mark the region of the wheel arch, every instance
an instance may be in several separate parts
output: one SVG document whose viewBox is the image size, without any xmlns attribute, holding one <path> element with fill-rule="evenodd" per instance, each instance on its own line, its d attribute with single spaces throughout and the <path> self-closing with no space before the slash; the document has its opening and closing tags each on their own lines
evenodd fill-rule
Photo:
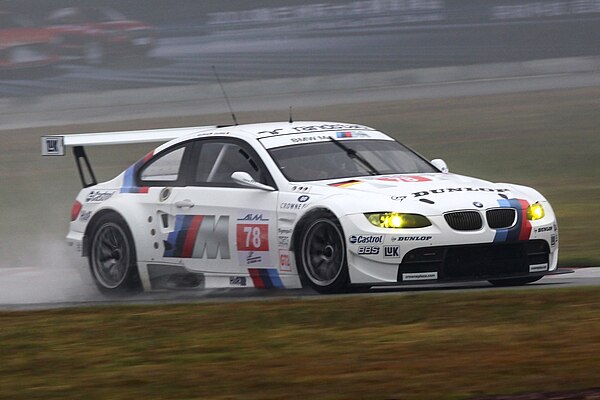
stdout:
<svg viewBox="0 0 600 400">
<path fill-rule="evenodd" d="M 292 234 L 290 250 L 294 253 L 295 265 L 301 283 L 303 287 L 310 287 L 318 292 L 323 294 L 334 293 L 342 293 L 348 291 L 350 283 L 347 260 L 348 256 L 345 234 L 342 224 L 338 215 L 328 207 L 318 206 L 306 212 L 297 223 Z M 303 245 L 302 241 L 306 231 L 312 229 L 311 222 L 321 220 L 329 220 L 336 226 L 343 251 L 341 270 L 331 282 L 321 285 L 315 282 L 309 275 L 307 268 L 299 253 L 303 251 Z"/>
<path fill-rule="evenodd" d="M 329 214 L 335 218 L 340 222 L 340 218 L 329 208 L 320 206 L 312 209 L 306 212 L 300 219 L 296 224 L 293 231 L 291 241 L 290 251 L 295 251 L 298 247 L 302 232 L 308 222 L 318 214 L 321 213 L 325 213 Z M 343 228 L 342 229 L 342 233 L 344 233 Z"/>
<path fill-rule="evenodd" d="M 93 233 L 102 217 L 108 215 L 113 214 L 124 221 L 127 226 L 127 228 L 132 235 L 132 239 L 134 243 L 134 250 L 135 248 L 135 240 L 132 233 L 129 221 L 120 213 L 116 210 L 112 208 L 103 208 L 95 213 L 90 220 L 86 227 L 83 238 L 83 245 L 82 249 L 83 253 L 82 255 L 85 257 L 89 256 L 90 250 L 91 241 L 90 239 Z"/>
<path fill-rule="evenodd" d="M 127 293 L 135 293 L 144 289 L 140 276 L 137 249 L 131 223 L 123 214 L 112 208 L 103 208 L 95 213 L 86 227 L 83 239 L 83 251 L 88 260 L 88 264 L 94 281 L 101 293 L 108 295 L 119 295 Z M 98 265 L 97 253 L 93 243 L 94 239 L 101 230 L 105 229 L 105 225 L 113 223 L 121 232 L 121 237 L 125 246 L 127 258 L 119 256 L 109 256 L 117 258 L 117 263 L 121 263 L 124 259 L 127 266 L 121 281 L 115 287 L 107 286 L 97 274 L 103 275 L 98 271 L 106 268 Z M 107 229 L 114 229 L 112 226 Z M 120 250 L 118 254 L 123 254 Z"/>
</svg>

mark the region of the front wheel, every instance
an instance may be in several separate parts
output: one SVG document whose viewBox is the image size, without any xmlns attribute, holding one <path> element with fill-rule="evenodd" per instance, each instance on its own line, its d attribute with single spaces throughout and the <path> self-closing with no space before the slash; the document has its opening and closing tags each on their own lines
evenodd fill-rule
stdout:
<svg viewBox="0 0 600 400">
<path fill-rule="evenodd" d="M 345 242 L 343 232 L 338 220 L 330 213 L 322 211 L 316 213 L 303 227 L 296 252 L 296 257 L 299 261 L 299 271 L 303 280 L 307 282 L 310 287 L 320 293 L 339 293 L 347 290 L 349 282 Z"/>
<path fill-rule="evenodd" d="M 543 276 L 535 276 L 537 277 L 515 278 L 503 279 L 493 280 L 489 280 L 490 283 L 495 286 L 500 287 L 516 286 L 520 286 L 535 282 L 541 279 Z"/>
<path fill-rule="evenodd" d="M 119 295 L 139 291 L 141 287 L 137 267 L 135 249 L 130 231 L 122 217 L 112 214 L 108 214 L 101 217 L 97 222 L 93 231 L 90 245 L 89 258 L 91 273 L 97 287 L 102 293 L 110 295 Z"/>
</svg>

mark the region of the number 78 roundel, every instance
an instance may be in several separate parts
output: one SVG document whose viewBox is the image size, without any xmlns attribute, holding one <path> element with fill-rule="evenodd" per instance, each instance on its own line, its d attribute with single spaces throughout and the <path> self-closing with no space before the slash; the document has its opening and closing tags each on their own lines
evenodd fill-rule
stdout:
<svg viewBox="0 0 600 400">
<path fill-rule="evenodd" d="M 237 251 L 269 251 L 268 234 L 268 224 L 238 224 L 236 229 Z"/>
</svg>

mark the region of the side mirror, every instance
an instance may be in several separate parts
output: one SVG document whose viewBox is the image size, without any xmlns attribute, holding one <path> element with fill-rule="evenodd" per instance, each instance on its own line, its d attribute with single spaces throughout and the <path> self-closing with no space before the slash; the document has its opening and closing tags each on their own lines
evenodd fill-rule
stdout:
<svg viewBox="0 0 600 400">
<path fill-rule="evenodd" d="M 441 159 L 435 159 L 430 162 L 435 166 L 435 167 L 443 173 L 448 173 L 449 171 L 448 167 L 445 161 Z"/>
<path fill-rule="evenodd" d="M 272 191 L 276 190 L 273 187 L 257 182 L 251 177 L 249 173 L 240 171 L 235 171 L 231 176 L 232 180 L 237 183 L 244 186 L 264 190 L 268 191 Z"/>
</svg>

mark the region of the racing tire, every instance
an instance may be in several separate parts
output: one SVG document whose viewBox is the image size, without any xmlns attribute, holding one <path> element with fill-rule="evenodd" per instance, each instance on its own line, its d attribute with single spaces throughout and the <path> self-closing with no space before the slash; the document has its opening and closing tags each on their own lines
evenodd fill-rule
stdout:
<svg viewBox="0 0 600 400">
<path fill-rule="evenodd" d="M 135 247 L 130 230 L 123 218 L 116 214 L 112 213 L 101 216 L 96 222 L 92 232 L 89 250 L 89 264 L 92 277 L 99 291 L 104 294 L 116 296 L 135 293 L 141 291 L 141 283 L 138 272 Z"/>
<path fill-rule="evenodd" d="M 488 280 L 494 286 L 499 287 L 520 286 L 535 282 L 541 279 L 544 276 L 535 276 L 537 277 L 515 278 L 504 279 L 492 280 Z"/>
<path fill-rule="evenodd" d="M 348 290 L 349 278 L 347 263 L 346 245 L 342 228 L 338 220 L 330 213 L 326 211 L 317 211 L 303 224 L 296 250 L 296 257 L 298 261 L 299 273 L 302 281 L 307 284 L 314 290 L 321 294 L 340 293 Z"/>
</svg>

